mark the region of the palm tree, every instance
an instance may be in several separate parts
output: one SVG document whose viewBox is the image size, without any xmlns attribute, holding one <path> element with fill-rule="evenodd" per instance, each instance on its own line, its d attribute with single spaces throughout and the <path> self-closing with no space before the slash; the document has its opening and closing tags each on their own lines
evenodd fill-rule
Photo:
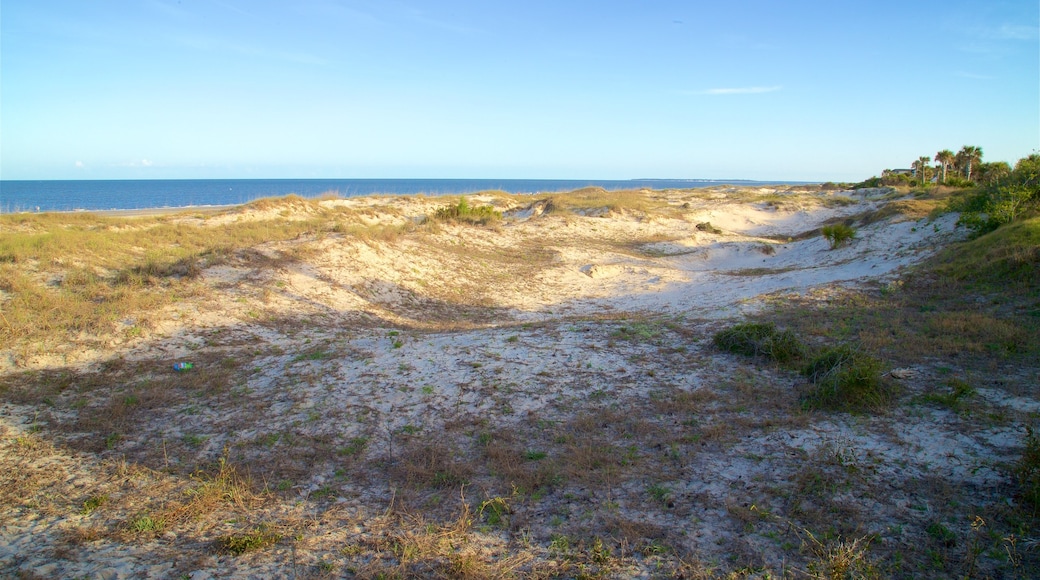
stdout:
<svg viewBox="0 0 1040 580">
<path fill-rule="evenodd" d="M 912 164 L 915 171 L 915 176 L 922 185 L 926 184 L 927 177 L 926 172 L 926 167 L 930 160 L 929 156 L 922 156 Z"/>
<path fill-rule="evenodd" d="M 971 181 L 972 165 L 981 162 L 983 153 L 981 147 L 965 145 L 957 154 L 956 158 L 959 166 L 965 169 L 965 178 Z"/>
<path fill-rule="evenodd" d="M 945 183 L 948 169 L 953 163 L 955 156 L 953 152 L 948 149 L 945 149 L 938 152 L 935 157 L 934 160 L 941 164 L 942 172 L 942 182 Z"/>
</svg>

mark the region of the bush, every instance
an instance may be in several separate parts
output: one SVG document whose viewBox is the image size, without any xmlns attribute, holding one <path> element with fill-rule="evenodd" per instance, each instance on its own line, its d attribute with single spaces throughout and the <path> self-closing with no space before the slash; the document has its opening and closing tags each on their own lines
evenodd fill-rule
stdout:
<svg viewBox="0 0 1040 580">
<path fill-rule="evenodd" d="M 892 395 L 890 386 L 881 378 L 881 362 L 849 346 L 844 345 L 826 349 L 811 360 L 802 371 L 812 384 L 812 388 L 803 398 L 803 404 L 806 408 L 848 411 L 872 410 L 884 407 L 891 401 Z"/>
<path fill-rule="evenodd" d="M 1025 449 L 1015 468 L 1015 472 L 1021 491 L 1023 505 L 1029 509 L 1032 516 L 1036 516 L 1040 508 L 1040 439 L 1031 427 L 1027 427 L 1027 432 L 1025 442 Z"/>
<path fill-rule="evenodd" d="M 805 348 L 790 330 L 778 331 L 772 323 L 742 323 L 715 334 L 713 340 L 716 346 L 724 351 L 751 356 L 764 356 L 780 363 L 791 362 L 804 356 Z"/>
<path fill-rule="evenodd" d="M 856 230 L 851 226 L 844 224 L 835 224 L 822 227 L 821 234 L 830 242 L 831 249 L 835 249 L 847 243 L 855 237 Z"/>
<path fill-rule="evenodd" d="M 883 186 L 883 180 L 879 177 L 875 176 L 855 184 L 850 187 L 854 190 L 860 189 L 877 188 Z"/>
<path fill-rule="evenodd" d="M 1001 226 L 1009 224 L 1040 209 L 1040 156 L 1036 154 L 1019 160 L 1012 171 L 999 173 L 997 177 L 980 187 L 958 208 L 962 213 L 958 225 L 964 225 L 970 229 L 978 236 L 992 231 Z"/>
<path fill-rule="evenodd" d="M 434 213 L 434 218 L 440 221 L 448 221 L 474 223 L 483 225 L 491 222 L 500 221 L 502 218 L 502 214 L 489 205 L 474 207 L 470 207 L 465 197 L 461 197 L 457 205 L 440 208 Z"/>
</svg>

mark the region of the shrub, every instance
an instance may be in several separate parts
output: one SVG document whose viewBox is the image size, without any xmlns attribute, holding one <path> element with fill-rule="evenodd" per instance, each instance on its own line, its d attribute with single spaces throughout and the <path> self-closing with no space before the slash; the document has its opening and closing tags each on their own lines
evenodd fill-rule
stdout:
<svg viewBox="0 0 1040 580">
<path fill-rule="evenodd" d="M 709 222 L 703 222 L 699 223 L 695 226 L 697 230 L 706 232 L 718 235 L 723 233 L 722 230 L 714 226 Z"/>
<path fill-rule="evenodd" d="M 826 349 L 813 358 L 802 371 L 812 384 L 812 389 L 802 398 L 805 408 L 852 411 L 877 409 L 888 405 L 892 396 L 891 388 L 881 377 L 881 362 L 849 346 L 845 345 Z"/>
<path fill-rule="evenodd" d="M 725 330 L 720 331 L 714 335 L 713 341 L 717 347 L 725 351 L 750 356 L 764 356 L 780 363 L 787 363 L 804 356 L 805 348 L 794 334 L 790 330 L 778 331 L 772 323 L 742 323 Z"/>
<path fill-rule="evenodd" d="M 978 236 L 992 231 L 1001 226 L 1009 224 L 1040 209 L 1040 156 L 1035 154 L 1019 160 L 1013 171 L 1002 171 L 973 192 L 958 210 L 962 211 L 962 216 L 958 224 L 967 226 Z"/>
<path fill-rule="evenodd" d="M 434 218 L 440 221 L 449 221 L 473 223 L 483 225 L 491 222 L 500 221 L 502 218 L 502 214 L 489 205 L 474 207 L 470 207 L 465 197 L 461 197 L 457 205 L 440 208 L 434 213 Z"/>
<path fill-rule="evenodd" d="M 275 544 L 281 539 L 280 535 L 273 533 L 262 528 L 257 528 L 249 532 L 222 536 L 217 539 L 217 546 L 220 551 L 238 556 L 242 555 L 248 552 L 264 549 Z"/>
<path fill-rule="evenodd" d="M 1015 468 L 1015 472 L 1021 489 L 1023 505 L 1029 509 L 1034 517 L 1040 510 L 1040 439 L 1031 427 L 1027 427 L 1027 432 L 1025 442 L 1025 449 Z"/>
<path fill-rule="evenodd" d="M 881 177 L 874 176 L 851 186 L 851 189 L 855 190 L 858 189 L 877 188 L 883 186 L 883 181 Z"/>
<path fill-rule="evenodd" d="M 835 224 L 822 227 L 821 234 L 830 242 L 831 249 L 835 249 L 847 243 L 854 238 L 856 232 L 854 228 L 845 224 Z"/>
</svg>

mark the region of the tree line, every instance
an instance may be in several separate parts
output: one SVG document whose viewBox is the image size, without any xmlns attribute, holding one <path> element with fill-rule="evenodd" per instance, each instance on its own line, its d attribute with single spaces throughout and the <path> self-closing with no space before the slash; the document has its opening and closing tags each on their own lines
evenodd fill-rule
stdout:
<svg viewBox="0 0 1040 580">
<path fill-rule="evenodd" d="M 883 185 L 893 185 L 906 184 L 914 186 L 925 185 L 934 181 L 940 184 L 962 187 L 993 182 L 1005 177 L 1013 171 L 1009 163 L 1004 161 L 990 162 L 983 162 L 983 149 L 978 146 L 965 145 L 956 153 L 948 149 L 939 150 L 933 157 L 925 155 L 918 158 L 911 164 L 912 176 L 886 170 L 881 180 L 890 182 Z M 935 165 L 930 164 L 934 161 Z"/>
<path fill-rule="evenodd" d="M 1013 167 L 1007 162 L 984 162 L 982 147 L 965 145 L 956 153 L 946 148 L 931 156 L 921 156 L 912 163 L 913 174 L 909 176 L 905 170 L 885 170 L 881 177 L 873 177 L 852 187 L 857 188 L 888 186 L 928 187 L 932 182 L 963 189 L 964 195 L 958 196 L 959 202 L 956 209 L 962 213 L 960 222 L 980 235 L 1022 218 L 1040 214 L 1040 153 L 1035 152 L 1019 160 Z"/>
</svg>

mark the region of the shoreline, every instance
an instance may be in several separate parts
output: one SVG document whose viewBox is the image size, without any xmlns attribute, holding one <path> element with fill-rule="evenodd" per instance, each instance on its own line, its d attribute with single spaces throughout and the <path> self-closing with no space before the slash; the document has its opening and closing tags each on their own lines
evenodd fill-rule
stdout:
<svg viewBox="0 0 1040 580">
<path fill-rule="evenodd" d="M 471 195 L 487 191 L 502 191 L 516 195 L 531 195 L 564 193 L 592 187 L 613 191 L 649 189 L 654 191 L 696 189 L 728 186 L 742 188 L 773 187 L 803 187 L 817 182 L 729 180 L 661 179 L 617 180 L 494 180 L 490 179 L 328 180 L 247 180 L 166 180 L 24 181 L 8 180 L 1 182 L 0 215 L 7 213 L 15 214 L 53 212 L 69 213 L 86 211 L 99 212 L 142 210 L 168 212 L 186 208 L 242 205 L 258 199 L 298 195 L 305 198 L 333 195 L 344 198 L 379 196 L 405 196 L 420 195 L 433 197 L 459 195 Z M 128 202 L 140 203 L 149 207 L 119 207 Z"/>
</svg>

